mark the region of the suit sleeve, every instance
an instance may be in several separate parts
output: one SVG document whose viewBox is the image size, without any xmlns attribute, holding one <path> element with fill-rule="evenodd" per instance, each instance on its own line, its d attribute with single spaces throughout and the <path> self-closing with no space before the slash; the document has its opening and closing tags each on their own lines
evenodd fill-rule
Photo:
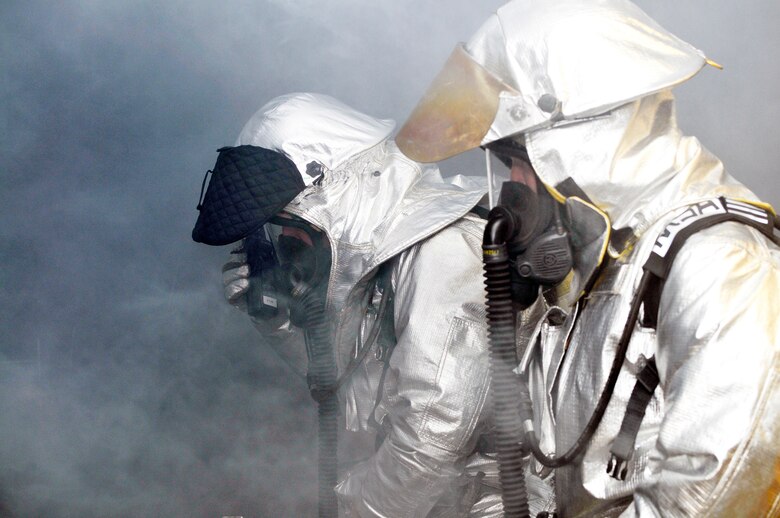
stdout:
<svg viewBox="0 0 780 518">
<path fill-rule="evenodd" d="M 659 517 L 692 516 L 765 516 L 779 512 L 777 499 L 780 477 L 777 438 L 780 431 L 780 392 L 778 359 L 780 344 L 780 252 L 755 231 L 739 224 L 727 223 L 695 235 L 687 242 L 676 259 L 662 294 L 659 317 L 657 363 L 666 406 L 658 440 L 650 462 L 648 482 L 635 489 L 633 504 L 621 516 Z"/>
</svg>

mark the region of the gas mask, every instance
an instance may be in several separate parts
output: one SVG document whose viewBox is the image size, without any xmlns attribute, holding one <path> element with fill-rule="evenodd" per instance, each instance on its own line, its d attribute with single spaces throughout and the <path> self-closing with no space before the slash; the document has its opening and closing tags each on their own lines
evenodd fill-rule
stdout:
<svg viewBox="0 0 780 518">
<path fill-rule="evenodd" d="M 330 249 L 322 233 L 316 232 L 306 223 L 300 220 L 275 217 L 267 223 L 246 237 L 237 253 L 245 253 L 249 267 L 249 286 L 246 293 L 247 311 L 251 317 L 254 325 L 266 339 L 265 343 L 301 378 L 306 378 L 311 355 L 306 343 L 306 303 L 317 297 L 324 301 L 330 264 Z M 299 237 L 285 235 L 285 228 L 294 228 L 306 233 L 310 244 Z"/>
<path fill-rule="evenodd" d="M 547 287 L 560 283 L 572 268 L 573 261 L 568 232 L 563 223 L 560 206 L 552 197 L 533 171 L 524 145 L 510 139 L 503 139 L 488 146 L 488 152 L 496 159 L 488 163 L 491 190 L 496 187 L 495 179 L 504 179 L 498 190 L 497 205 L 492 209 L 491 214 L 499 214 L 509 222 L 512 230 L 505 236 L 510 267 L 512 299 L 523 308 L 530 306 L 537 297 L 540 286 Z"/>
<path fill-rule="evenodd" d="M 322 233 L 316 231 L 305 221 L 295 218 L 286 218 L 275 216 L 266 224 L 245 238 L 242 251 L 246 253 L 250 273 L 247 300 L 248 312 L 258 324 L 266 323 L 269 328 L 283 327 L 286 322 L 298 328 L 306 327 L 305 303 L 313 297 L 325 298 L 330 264 L 330 249 Z M 290 235 L 285 229 L 295 229 L 297 235 Z"/>
</svg>

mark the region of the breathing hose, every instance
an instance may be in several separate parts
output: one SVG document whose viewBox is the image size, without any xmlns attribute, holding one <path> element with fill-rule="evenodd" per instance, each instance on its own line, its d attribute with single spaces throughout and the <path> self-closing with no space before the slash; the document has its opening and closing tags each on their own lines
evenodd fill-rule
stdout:
<svg viewBox="0 0 780 518">
<path fill-rule="evenodd" d="M 325 315 L 324 298 L 318 295 L 315 289 L 304 295 L 301 301 L 306 317 L 305 333 L 309 356 L 309 378 L 312 396 L 318 404 L 318 518 L 338 518 L 338 505 L 334 488 L 337 483 L 338 469 L 337 459 L 338 411 L 337 395 L 333 390 L 326 390 L 337 382 L 337 370 L 333 348 L 330 342 L 329 325 Z"/>
<path fill-rule="evenodd" d="M 307 380 L 311 395 L 318 405 L 318 518 L 338 518 L 338 504 L 334 489 L 338 480 L 338 406 L 337 391 L 342 382 L 346 380 L 362 359 L 350 364 L 344 377 L 339 380 L 330 329 L 325 310 L 327 275 L 330 268 L 330 249 L 322 243 L 323 235 L 313 231 L 308 223 L 291 218 L 273 217 L 270 222 L 277 225 L 295 227 L 307 233 L 313 245 L 308 247 L 300 240 L 291 238 L 283 243 L 284 235 L 280 236 L 277 245 L 287 261 L 280 265 L 276 252 L 263 229 L 248 236 L 243 243 L 252 275 L 247 296 L 248 312 L 254 317 L 262 319 L 275 316 L 278 311 L 279 292 L 289 294 L 289 317 L 291 325 L 303 328 L 308 358 Z M 372 341 L 376 336 L 378 329 L 372 329 Z"/>
<path fill-rule="evenodd" d="M 514 371 L 517 364 L 517 355 L 515 347 L 515 326 L 516 318 L 511 297 L 511 283 L 509 257 L 506 243 L 507 237 L 513 234 L 515 225 L 511 214 L 497 206 L 491 211 L 483 238 L 483 259 L 485 283 L 487 294 L 487 316 L 493 414 L 495 425 L 495 441 L 504 512 L 506 518 L 525 518 L 529 516 L 529 510 L 524 475 L 522 438 L 523 440 L 522 422 L 518 405 L 518 395 L 520 384 Z"/>
<path fill-rule="evenodd" d="M 618 342 L 614 359 L 604 387 L 591 417 L 573 446 L 565 453 L 557 457 L 549 457 L 542 452 L 539 447 L 539 442 L 532 427 L 526 432 L 526 441 L 537 460 L 546 467 L 557 468 L 573 462 L 591 439 L 602 419 L 615 388 L 618 376 L 622 367 L 637 317 L 641 306 L 642 300 L 652 280 L 652 273 L 645 272 L 635 293 L 630 308 L 628 318 Z M 527 391 L 522 391 L 520 397 L 524 400 L 529 397 Z M 530 405 L 530 401 L 522 401 L 522 405 Z"/>
</svg>

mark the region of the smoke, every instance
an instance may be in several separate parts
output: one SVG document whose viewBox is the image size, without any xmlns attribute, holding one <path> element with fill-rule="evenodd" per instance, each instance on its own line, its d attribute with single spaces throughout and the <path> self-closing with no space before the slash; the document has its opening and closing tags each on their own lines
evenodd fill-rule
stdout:
<svg viewBox="0 0 780 518">
<path fill-rule="evenodd" d="M 331 94 L 372 115 L 403 121 L 457 41 L 465 40 L 501 2 L 313 1 L 150 2 L 4 2 L 0 8 L 1 75 L 0 84 L 0 214 L 0 286 L 0 508 L 1 516 L 307 516 L 316 513 L 315 408 L 304 388 L 264 345 L 246 318 L 223 302 L 219 269 L 228 251 L 194 244 L 190 239 L 202 174 L 213 165 L 218 147 L 232 143 L 248 117 L 271 97 L 296 90 Z M 773 124 L 780 116 L 780 67 L 772 53 L 780 41 L 771 24 L 780 13 L 775 2 L 641 2 L 662 24 L 727 66 L 723 72 L 709 71 L 679 90 L 681 126 L 724 159 L 728 168 L 771 203 L 780 204 L 780 193 L 773 175 L 779 157 Z M 477 173 L 481 157 L 446 162 L 447 172 Z"/>
</svg>

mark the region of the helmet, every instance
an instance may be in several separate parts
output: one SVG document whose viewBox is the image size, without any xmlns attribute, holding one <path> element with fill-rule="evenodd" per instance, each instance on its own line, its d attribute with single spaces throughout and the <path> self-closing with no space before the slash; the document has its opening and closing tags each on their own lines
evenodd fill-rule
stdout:
<svg viewBox="0 0 780 518">
<path fill-rule="evenodd" d="M 637 99 L 672 87 L 692 77 L 707 63 L 718 66 L 706 59 L 703 53 L 665 30 L 628 0 L 514 0 L 498 10 L 465 45 L 459 43 L 395 139 L 399 147 L 411 159 L 423 162 L 438 161 L 478 146 L 483 146 L 509 136 L 590 118 Z"/>
<path fill-rule="evenodd" d="M 242 128 L 234 147 L 220 148 L 210 184 L 198 208 L 200 213 L 193 234 L 193 240 L 211 245 L 229 244 L 245 237 L 261 227 L 306 188 L 314 183 L 323 171 L 334 169 L 351 157 L 381 142 L 392 132 L 395 124 L 392 120 L 375 119 L 356 110 L 327 95 L 308 93 L 293 93 L 272 99 L 257 111 Z"/>
</svg>

